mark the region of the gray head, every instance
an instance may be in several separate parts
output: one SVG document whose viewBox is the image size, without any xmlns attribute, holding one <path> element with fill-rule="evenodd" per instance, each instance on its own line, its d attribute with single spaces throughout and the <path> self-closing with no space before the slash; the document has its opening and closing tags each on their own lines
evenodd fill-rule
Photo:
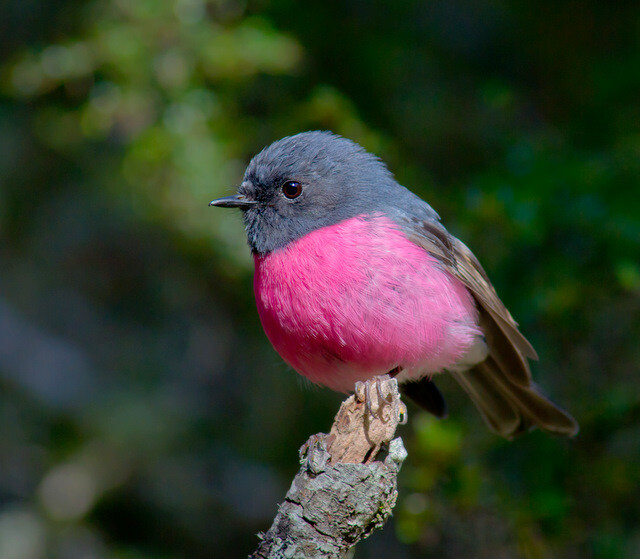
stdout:
<svg viewBox="0 0 640 559">
<path fill-rule="evenodd" d="M 325 131 L 312 131 L 280 139 L 264 149 L 250 161 L 237 195 L 212 201 L 210 205 L 225 207 L 236 207 L 243 210 L 249 245 L 254 253 L 264 254 L 282 247 L 316 229 L 334 224 L 358 215 L 388 210 L 394 199 L 427 205 L 398 184 L 383 162 L 352 141 Z"/>
</svg>

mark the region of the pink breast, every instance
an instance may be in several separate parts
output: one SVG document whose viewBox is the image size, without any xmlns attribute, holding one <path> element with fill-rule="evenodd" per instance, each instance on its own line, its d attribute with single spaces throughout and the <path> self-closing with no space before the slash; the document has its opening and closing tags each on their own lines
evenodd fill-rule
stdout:
<svg viewBox="0 0 640 559">
<path fill-rule="evenodd" d="M 408 240 L 395 224 L 383 215 L 372 217 L 358 217 L 317 230 L 290 244 L 265 256 L 256 256 L 254 286 L 258 311 L 267 336 L 282 358 L 298 372 L 313 381 L 339 391 L 351 390 L 355 382 L 388 372 L 398 366 L 408 371 L 410 378 L 451 368 L 470 348 L 479 332 L 475 305 L 468 290 L 423 249 Z"/>
</svg>

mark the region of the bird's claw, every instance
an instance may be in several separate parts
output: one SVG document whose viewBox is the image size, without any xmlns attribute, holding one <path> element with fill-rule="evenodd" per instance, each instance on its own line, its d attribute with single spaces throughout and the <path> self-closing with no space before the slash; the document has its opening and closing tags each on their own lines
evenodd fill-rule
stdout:
<svg viewBox="0 0 640 559">
<path fill-rule="evenodd" d="M 403 402 L 398 397 L 397 381 L 388 375 L 381 375 L 369 380 L 357 382 L 355 386 L 355 395 L 358 401 L 364 402 L 366 417 L 375 418 L 387 423 L 396 413 L 400 424 L 406 424 L 408 418 L 407 409 Z M 372 390 L 372 385 L 375 386 L 375 391 Z"/>
</svg>

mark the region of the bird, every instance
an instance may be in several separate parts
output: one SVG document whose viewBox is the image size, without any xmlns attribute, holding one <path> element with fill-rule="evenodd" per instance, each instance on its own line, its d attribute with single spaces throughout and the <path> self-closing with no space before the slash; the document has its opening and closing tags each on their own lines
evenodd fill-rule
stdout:
<svg viewBox="0 0 640 559">
<path fill-rule="evenodd" d="M 254 291 L 259 318 L 270 342 L 286 363 L 310 381 L 340 392 L 350 392 L 356 383 L 386 374 L 396 377 L 402 392 L 436 417 L 445 417 L 448 412 L 445 400 L 434 380 L 442 373 L 450 374 L 466 392 L 490 429 L 509 440 L 536 427 L 551 434 L 573 437 L 578 431 L 578 423 L 570 414 L 549 400 L 532 380 L 529 362 L 538 356 L 499 297 L 487 275 L 472 251 L 444 227 L 437 212 L 426 202 L 399 183 L 383 161 L 353 141 L 329 131 L 308 131 L 278 139 L 253 157 L 235 194 L 211 201 L 210 206 L 241 209 L 255 268 Z"/>
</svg>

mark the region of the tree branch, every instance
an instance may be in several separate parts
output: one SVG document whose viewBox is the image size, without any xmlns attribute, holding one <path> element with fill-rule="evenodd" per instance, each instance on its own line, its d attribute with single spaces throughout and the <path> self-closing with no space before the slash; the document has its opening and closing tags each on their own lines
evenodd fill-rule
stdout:
<svg viewBox="0 0 640 559">
<path fill-rule="evenodd" d="M 260 536 L 262 541 L 250 559 L 337 559 L 342 558 L 356 543 L 384 525 L 391 513 L 397 499 L 397 475 L 407 454 L 400 438 L 393 439 L 397 425 L 406 418 L 406 409 L 400 400 L 396 380 L 385 376 L 357 385 L 355 394 L 342 403 L 329 435 L 321 433 L 312 436 L 300 449 L 301 466 L 268 532 Z"/>
</svg>

